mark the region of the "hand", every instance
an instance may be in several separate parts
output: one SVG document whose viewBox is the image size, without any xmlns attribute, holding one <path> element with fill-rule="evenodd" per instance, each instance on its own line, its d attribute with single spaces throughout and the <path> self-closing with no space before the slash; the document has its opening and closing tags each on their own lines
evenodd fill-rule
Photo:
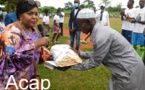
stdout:
<svg viewBox="0 0 145 90">
<path fill-rule="evenodd" d="M 53 61 L 53 56 L 51 55 L 46 59 L 49 61 Z"/>
<path fill-rule="evenodd" d="M 43 37 L 41 38 L 35 42 L 34 42 L 36 50 L 37 49 L 42 46 L 46 46 L 44 45 L 48 44 L 49 40 L 48 37 Z"/>
<path fill-rule="evenodd" d="M 68 66 L 64 67 L 54 67 L 59 70 L 64 71 L 69 70 L 67 69 L 71 68 L 71 66 Z"/>
<path fill-rule="evenodd" d="M 136 22 L 134 18 L 129 18 L 128 21 L 132 23 L 135 23 Z"/>
<path fill-rule="evenodd" d="M 120 15 L 123 16 L 125 15 L 123 10 L 122 12 L 121 10 Z"/>
<path fill-rule="evenodd" d="M 75 31 L 72 29 L 71 28 L 70 33 L 73 33 Z"/>
<path fill-rule="evenodd" d="M 74 32 L 76 28 L 72 28 L 74 29 L 69 29 L 70 33 L 73 33 Z"/>
<path fill-rule="evenodd" d="M 44 61 L 49 60 L 47 59 L 52 60 L 52 56 L 51 52 L 47 49 L 43 47 L 42 46 L 41 53 L 41 57 L 43 60 Z"/>
</svg>

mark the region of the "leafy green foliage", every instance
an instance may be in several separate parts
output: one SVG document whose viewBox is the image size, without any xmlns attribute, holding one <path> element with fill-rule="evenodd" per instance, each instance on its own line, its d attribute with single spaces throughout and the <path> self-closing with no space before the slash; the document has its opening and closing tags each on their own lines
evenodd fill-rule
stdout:
<svg viewBox="0 0 145 90">
<path fill-rule="evenodd" d="M 0 0 L 0 4 L 5 5 L 5 8 L 3 8 L 4 11 L 11 12 L 16 10 L 16 5 L 18 1 L 21 1 L 19 0 Z"/>
<path fill-rule="evenodd" d="M 69 1 L 63 5 L 65 5 L 65 8 L 64 9 L 68 10 L 72 10 L 73 8 L 73 4 Z"/>
<path fill-rule="evenodd" d="M 111 4 L 111 1 L 109 0 L 101 0 L 103 1 L 99 4 L 101 5 L 102 3 L 105 4 L 106 8 L 107 7 Z"/>
<path fill-rule="evenodd" d="M 110 6 L 107 8 L 107 11 L 110 12 L 119 12 L 123 9 L 121 8 L 122 4 L 120 2 L 118 5 L 114 7 Z"/>
</svg>

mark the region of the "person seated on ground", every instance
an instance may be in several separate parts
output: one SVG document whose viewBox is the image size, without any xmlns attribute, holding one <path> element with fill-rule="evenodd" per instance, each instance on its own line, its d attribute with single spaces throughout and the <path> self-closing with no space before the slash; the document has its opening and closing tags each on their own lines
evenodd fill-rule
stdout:
<svg viewBox="0 0 145 90">
<path fill-rule="evenodd" d="M 108 88 L 108 90 L 145 90 L 145 84 L 144 86 L 145 81 L 145 77 L 144 79 L 145 73 L 145 68 L 142 60 L 138 54 L 134 49 L 130 43 L 119 33 L 115 30 L 107 26 L 101 25 L 97 23 L 96 23 L 94 11 L 90 9 L 82 9 L 78 14 L 77 18 L 77 22 L 80 30 L 84 33 L 86 34 L 91 33 L 91 40 L 93 44 L 93 51 L 91 52 L 80 52 L 79 54 L 81 58 L 86 58 L 87 60 L 80 64 L 79 64 L 72 66 L 71 65 L 71 69 L 78 70 L 87 70 L 89 69 L 98 67 L 101 63 L 106 67 L 112 72 L 112 77 L 111 75 L 110 82 Z"/>
<path fill-rule="evenodd" d="M 41 38 L 39 33 L 37 32 L 39 31 L 34 28 L 38 21 L 38 7 L 35 2 L 36 1 L 31 0 L 31 2 L 28 1 L 30 0 L 22 0 L 18 2 L 16 9 L 16 15 L 18 19 L 19 20 L 15 22 L 10 24 L 6 27 L 2 33 L 1 38 L 2 52 L 1 51 L 2 55 L 0 57 L 0 88 L 3 89 L 6 87 L 10 75 L 13 75 L 18 85 L 21 79 L 25 79 L 30 80 L 33 78 L 37 77 L 38 75 L 37 71 L 40 58 L 45 61 L 46 60 L 50 57 L 51 57 L 51 53 L 45 48 L 42 46 L 45 46 L 49 41 L 48 37 L 43 37 Z M 16 90 L 15 86 L 8 86 L 9 90 Z M 24 86 L 28 84 L 26 83 L 21 83 L 22 85 L 20 86 Z M 20 87 L 18 87 L 19 89 L 17 90 L 20 90 Z"/>
</svg>

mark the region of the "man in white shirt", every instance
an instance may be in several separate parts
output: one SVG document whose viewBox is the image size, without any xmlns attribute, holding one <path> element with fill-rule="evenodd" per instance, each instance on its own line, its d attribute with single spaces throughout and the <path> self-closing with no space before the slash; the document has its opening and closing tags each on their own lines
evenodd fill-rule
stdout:
<svg viewBox="0 0 145 90">
<path fill-rule="evenodd" d="M 48 36 L 49 36 L 49 28 L 50 30 L 49 21 L 49 16 L 47 15 L 49 11 L 50 10 L 46 10 L 45 13 L 44 17 L 43 18 L 43 24 L 45 31 L 45 35 Z"/>
<path fill-rule="evenodd" d="M 105 26 L 109 26 L 110 27 L 109 15 L 107 11 L 105 11 L 105 4 L 101 4 L 100 9 L 101 10 L 96 11 L 96 17 L 97 23 L 101 24 Z"/>
<path fill-rule="evenodd" d="M 133 29 L 133 35 L 132 40 L 133 38 L 132 43 L 133 45 L 135 50 L 137 51 L 139 45 L 140 47 L 140 56 L 143 60 L 144 54 L 145 47 L 144 49 L 145 44 L 144 37 L 143 33 L 145 25 L 145 6 L 144 8 L 145 1 L 144 0 L 140 0 L 139 3 L 140 7 L 136 9 L 135 13 L 133 14 L 135 14 L 134 17 L 134 21 L 132 21 L 136 24 L 135 25 Z"/>
<path fill-rule="evenodd" d="M 63 10 L 60 8 L 59 9 L 59 14 L 60 20 L 59 21 L 59 25 L 61 29 L 61 36 L 63 36 L 63 26 L 65 13 L 61 11 Z"/>
<path fill-rule="evenodd" d="M 122 34 L 128 41 L 130 44 L 132 41 L 132 32 L 134 27 L 134 23 L 131 23 L 129 20 L 129 19 L 134 17 L 135 8 L 133 8 L 134 0 L 128 0 L 128 2 L 127 7 L 129 7 L 124 10 L 126 11 L 123 11 L 119 14 L 121 14 L 121 20 L 123 21 L 122 26 Z"/>
</svg>

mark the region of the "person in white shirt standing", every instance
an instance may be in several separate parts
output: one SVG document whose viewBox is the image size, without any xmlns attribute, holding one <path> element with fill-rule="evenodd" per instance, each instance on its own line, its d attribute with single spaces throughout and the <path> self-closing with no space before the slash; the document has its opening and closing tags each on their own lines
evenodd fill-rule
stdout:
<svg viewBox="0 0 145 90">
<path fill-rule="evenodd" d="M 49 16 L 47 15 L 49 11 L 50 10 L 46 10 L 45 13 L 44 17 L 43 18 L 43 26 L 45 31 L 45 35 L 48 36 L 49 36 L 49 31 L 50 33 L 49 28 L 50 30 L 49 21 Z"/>
<path fill-rule="evenodd" d="M 97 23 L 101 24 L 105 26 L 109 26 L 110 28 L 110 24 L 109 15 L 107 11 L 105 11 L 105 4 L 101 4 L 100 9 L 101 10 L 96 11 L 96 17 Z"/>
<path fill-rule="evenodd" d="M 65 13 L 63 12 L 61 8 L 59 8 L 59 16 L 60 18 L 59 23 L 61 30 L 61 36 L 63 36 L 63 26 Z"/>
<path fill-rule="evenodd" d="M 136 9 L 138 10 L 135 11 L 134 21 L 131 21 L 135 23 L 135 25 L 133 31 L 133 36 L 132 40 L 133 38 L 132 43 L 133 45 L 135 50 L 137 51 L 138 47 L 137 45 L 141 46 L 140 47 L 140 56 L 143 60 L 144 54 L 145 47 L 144 49 L 145 44 L 144 37 L 143 33 L 145 25 L 145 9 L 144 4 L 145 6 L 145 1 L 144 0 L 140 0 L 139 3 L 140 7 Z"/>
<path fill-rule="evenodd" d="M 133 8 L 134 2 L 134 0 L 128 0 L 127 7 L 129 7 L 124 10 L 126 11 L 121 11 L 120 16 L 121 14 L 121 20 L 123 21 L 122 26 L 122 34 L 128 41 L 130 44 L 132 41 L 132 31 L 134 27 L 134 23 L 131 23 L 129 20 L 134 17 L 135 8 Z"/>
<path fill-rule="evenodd" d="M 61 34 L 61 29 L 59 25 L 60 18 L 59 13 L 60 15 L 59 11 L 59 7 L 57 10 L 57 13 L 54 17 L 54 23 L 52 27 L 54 35 L 53 33 L 53 36 L 51 42 L 53 43 L 55 39 L 55 43 L 59 43 L 59 41 L 58 40 Z"/>
</svg>

